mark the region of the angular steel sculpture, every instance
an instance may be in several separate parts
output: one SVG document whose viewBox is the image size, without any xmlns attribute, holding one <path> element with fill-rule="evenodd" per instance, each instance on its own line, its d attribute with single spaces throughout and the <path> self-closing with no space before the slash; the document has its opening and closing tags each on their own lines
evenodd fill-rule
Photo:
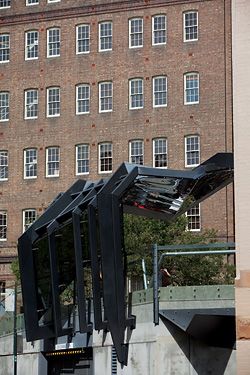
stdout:
<svg viewBox="0 0 250 375">
<path fill-rule="evenodd" d="M 125 342 L 125 332 L 127 328 L 134 329 L 136 319 L 127 312 L 125 283 L 126 271 L 126 251 L 123 244 L 123 212 L 170 221 L 233 181 L 233 155 L 220 152 L 193 170 L 182 171 L 152 168 L 133 164 L 123 163 L 110 179 L 94 182 L 78 180 L 64 193 L 59 195 L 47 209 L 19 239 L 18 248 L 26 330 L 26 337 L 28 341 L 39 339 L 53 338 L 72 333 L 74 328 L 69 320 L 65 329 L 65 320 L 69 315 L 64 312 L 74 307 L 63 302 L 62 295 L 67 295 L 68 288 L 74 280 L 79 314 L 79 326 L 81 332 L 91 332 L 93 328 L 86 310 L 86 290 L 85 279 L 86 265 L 91 264 L 93 304 L 95 329 L 110 331 L 120 364 L 127 364 L 128 346 Z"/>
</svg>

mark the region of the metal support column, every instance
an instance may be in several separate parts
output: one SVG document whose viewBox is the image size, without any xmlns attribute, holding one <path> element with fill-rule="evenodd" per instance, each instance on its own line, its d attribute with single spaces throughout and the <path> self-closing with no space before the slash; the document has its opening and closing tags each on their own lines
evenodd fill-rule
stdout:
<svg viewBox="0 0 250 375">
<path fill-rule="evenodd" d="M 157 244 L 154 244 L 152 249 L 153 253 L 153 301 L 154 319 L 154 323 L 155 325 L 159 325 L 159 284 L 158 263 L 158 251 Z"/>
</svg>

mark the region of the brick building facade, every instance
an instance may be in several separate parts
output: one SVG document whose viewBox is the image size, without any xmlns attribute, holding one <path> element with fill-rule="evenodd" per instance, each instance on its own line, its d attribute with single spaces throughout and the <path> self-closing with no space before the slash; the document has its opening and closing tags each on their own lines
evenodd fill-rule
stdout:
<svg viewBox="0 0 250 375">
<path fill-rule="evenodd" d="M 49 0 L 0 0 L 0 264 L 1 281 L 11 279 L 9 264 L 16 252 L 16 242 L 26 224 L 42 212 L 59 192 L 66 190 L 78 177 L 93 179 L 108 177 L 124 160 L 177 169 L 191 168 L 218 152 L 232 151 L 231 49 L 231 0 L 157 0 L 115 1 Z M 220 239 L 233 240 L 233 187 L 227 187 L 201 205 L 200 212 L 193 210 L 191 223 L 192 229 L 216 228 Z"/>
</svg>

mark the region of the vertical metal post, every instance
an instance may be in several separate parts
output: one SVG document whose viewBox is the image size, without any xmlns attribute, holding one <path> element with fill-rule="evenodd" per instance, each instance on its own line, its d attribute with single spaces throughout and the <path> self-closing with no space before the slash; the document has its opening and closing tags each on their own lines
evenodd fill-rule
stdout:
<svg viewBox="0 0 250 375">
<path fill-rule="evenodd" d="M 14 311 L 13 316 L 14 314 L 13 331 L 13 374 L 16 375 L 17 375 L 17 326 L 16 322 L 17 314 L 17 284 L 15 281 L 14 298 Z"/>
<path fill-rule="evenodd" d="M 146 271 L 145 260 L 143 257 L 142 262 L 143 278 L 144 289 L 147 290 L 147 276 Z"/>
<path fill-rule="evenodd" d="M 155 325 L 159 325 L 159 297 L 158 293 L 159 285 L 158 264 L 158 251 L 157 244 L 154 244 L 152 249 L 153 253 L 153 303 L 154 323 Z"/>
</svg>

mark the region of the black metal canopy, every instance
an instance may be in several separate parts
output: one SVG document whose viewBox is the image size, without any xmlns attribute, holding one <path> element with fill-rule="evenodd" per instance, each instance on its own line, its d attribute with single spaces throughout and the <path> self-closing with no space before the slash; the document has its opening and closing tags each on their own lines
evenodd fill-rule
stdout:
<svg viewBox="0 0 250 375">
<path fill-rule="evenodd" d="M 123 364 L 127 363 L 127 345 L 125 341 L 126 328 L 134 329 L 136 319 L 128 313 L 125 301 L 126 251 L 123 245 L 123 212 L 170 221 L 233 181 L 233 155 L 226 153 L 219 153 L 192 170 L 181 171 L 166 169 L 157 169 L 133 164 L 123 163 L 110 179 L 95 182 L 78 180 L 64 194 L 59 194 L 42 216 L 37 219 L 19 239 L 18 249 L 27 341 L 56 337 L 71 333 L 75 329 L 67 317 L 74 306 L 65 302 L 65 296 L 73 281 L 78 307 L 80 332 L 92 332 L 92 324 L 89 320 L 86 308 L 85 264 L 91 263 L 92 287 L 95 329 L 110 331 L 119 361 Z"/>
</svg>

